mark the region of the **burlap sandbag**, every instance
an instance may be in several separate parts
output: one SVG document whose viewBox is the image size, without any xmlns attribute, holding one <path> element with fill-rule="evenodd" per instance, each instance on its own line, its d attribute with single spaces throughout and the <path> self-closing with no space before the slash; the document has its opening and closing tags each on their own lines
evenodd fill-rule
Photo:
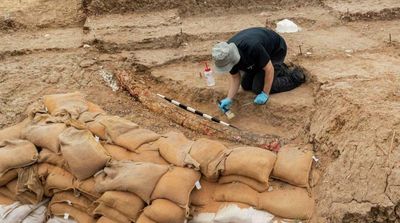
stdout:
<svg viewBox="0 0 400 223">
<path fill-rule="evenodd" d="M 74 119 L 78 118 L 80 114 L 88 110 L 87 100 L 86 102 L 84 95 L 78 92 L 62 94 L 47 95 L 43 97 L 43 101 L 45 106 L 48 110 L 50 114 L 55 115 L 67 115 Z"/>
<path fill-rule="evenodd" d="M 116 144 L 125 148 L 131 151 L 134 151 L 142 145 L 146 143 L 149 143 L 155 141 L 160 138 L 160 135 L 150 130 L 139 128 L 138 129 L 134 129 L 129 131 L 114 138 L 112 138 L 112 141 Z M 107 129 L 106 130 L 108 133 Z"/>
<path fill-rule="evenodd" d="M 190 200 L 192 205 L 198 206 L 202 206 L 207 204 L 213 201 L 213 196 L 215 189 L 218 185 L 217 183 L 210 182 L 203 179 L 201 179 L 200 182 L 201 187 L 200 189 L 194 188 L 190 196 Z"/>
<path fill-rule="evenodd" d="M 27 126 L 23 131 L 23 137 L 39 147 L 46 148 L 50 150 L 55 153 L 59 153 L 60 143 L 58 136 L 68 127 L 63 123 L 48 123 L 44 120 L 43 122 L 33 123 Z"/>
<path fill-rule="evenodd" d="M 8 198 L 16 201 L 17 200 L 16 195 L 16 194 L 10 191 L 7 187 L 7 185 L 6 185 L 2 187 L 0 187 L 0 195 L 4 196 Z"/>
<path fill-rule="evenodd" d="M 66 167 L 66 163 L 63 157 L 64 156 L 59 155 L 48 149 L 45 149 L 45 148 L 41 150 L 39 154 L 38 163 L 46 163 L 54 165 L 60 167 Z"/>
<path fill-rule="evenodd" d="M 149 218 L 154 221 L 158 223 L 183 223 L 185 220 L 185 210 L 174 203 L 168 200 L 162 199 L 158 199 L 153 201 L 151 205 L 146 207 L 144 210 L 144 214 Z"/>
<path fill-rule="evenodd" d="M 223 184 L 235 182 L 239 182 L 245 184 L 249 186 L 253 189 L 259 192 L 265 192 L 269 187 L 268 183 L 262 183 L 255 180 L 254 179 L 243 176 L 237 175 L 229 175 L 227 176 L 222 176 L 218 181 L 218 183 Z"/>
<path fill-rule="evenodd" d="M 82 180 L 75 180 L 74 183 L 74 187 L 82 193 L 91 200 L 93 201 L 99 198 L 101 195 L 100 193 L 96 191 L 95 185 L 95 181 L 94 177 L 92 177 L 87 179 L 80 181 Z"/>
<path fill-rule="evenodd" d="M 259 193 L 248 186 L 244 184 L 240 183 L 231 183 L 227 184 L 223 184 L 216 187 L 214 194 L 214 199 L 215 201 L 224 202 L 235 202 L 244 203 L 256 207 L 258 204 L 258 197 Z"/>
<path fill-rule="evenodd" d="M 0 130 L 0 143 L 1 141 L 17 139 L 22 139 L 22 130 L 29 124 L 31 120 L 30 118 L 26 118 L 21 122 L 13 126 L 8 127 Z"/>
<path fill-rule="evenodd" d="M 91 215 L 91 206 L 92 202 L 89 199 L 82 195 L 77 195 L 73 193 L 75 192 L 69 191 L 65 191 L 63 192 L 55 193 L 52 198 L 50 202 L 50 206 L 51 205 L 55 203 L 62 203 L 67 204 L 83 212 L 85 212 L 90 215 Z"/>
<path fill-rule="evenodd" d="M 95 132 L 97 132 L 100 134 L 99 137 L 102 137 L 102 133 L 104 132 L 104 137 L 110 141 L 113 141 L 118 137 L 132 130 L 137 129 L 140 127 L 136 124 L 128 120 L 115 116 L 100 115 L 95 118 L 95 123 L 101 124 L 92 127 L 96 127 Z"/>
<path fill-rule="evenodd" d="M 162 137 L 154 143 L 159 149 L 161 156 L 167 161 L 172 164 L 176 166 L 182 167 L 194 164 L 191 161 L 189 153 L 191 147 L 194 141 L 189 140 L 181 133 L 173 132 L 169 132 Z M 197 163 L 197 168 L 200 165 Z"/>
<path fill-rule="evenodd" d="M 95 135 L 99 137 L 100 139 L 105 140 L 107 139 L 104 125 L 100 124 L 99 119 L 100 119 L 106 115 L 96 112 L 85 112 L 80 115 L 79 120 L 80 122 L 85 123 L 87 129 Z"/>
<path fill-rule="evenodd" d="M 108 218 L 104 216 L 103 216 L 99 218 L 96 223 L 118 223 L 118 222 Z"/>
<path fill-rule="evenodd" d="M 39 200 L 37 195 L 35 193 L 28 191 L 23 192 L 19 192 L 18 189 L 17 179 L 14 180 L 10 182 L 6 185 L 7 189 L 11 192 L 12 196 L 9 198 L 15 199 L 19 201 L 23 204 L 37 204 L 41 199 Z"/>
<path fill-rule="evenodd" d="M 99 113 L 105 114 L 106 112 L 98 105 L 92 102 L 88 101 L 87 100 L 88 112 Z"/>
<path fill-rule="evenodd" d="M 158 223 L 154 221 L 149 218 L 143 213 L 142 213 L 137 220 L 136 223 Z"/>
<path fill-rule="evenodd" d="M 138 217 L 142 209 L 144 208 L 145 204 L 143 200 L 141 198 L 134 194 L 129 192 L 115 191 L 107 191 L 94 203 L 97 204 L 103 204 L 109 207 L 118 211 L 125 216 L 131 221 L 134 222 Z"/>
<path fill-rule="evenodd" d="M 313 154 L 312 151 L 305 151 L 301 150 L 298 146 L 292 146 L 288 145 L 290 146 L 285 146 L 279 150 L 274 168 L 272 174 L 273 177 L 281 180 L 296 186 L 303 187 L 308 187 L 309 183 L 309 176 L 312 164 L 313 159 L 312 158 Z"/>
<path fill-rule="evenodd" d="M 56 168 L 56 166 L 46 163 L 42 163 L 38 164 L 38 174 L 39 178 L 42 182 L 43 183 L 45 182 L 47 177 L 54 168 Z"/>
<path fill-rule="evenodd" d="M 105 205 L 104 203 L 101 203 L 97 205 L 94 210 L 93 213 L 95 216 L 105 216 L 108 218 L 120 223 L 129 223 L 131 222 L 128 217 L 127 217 L 117 210 Z"/>
<path fill-rule="evenodd" d="M 212 201 L 202 206 L 196 206 L 194 209 L 194 214 L 196 215 L 202 213 L 216 213 L 221 209 L 230 205 L 235 205 L 239 207 L 240 208 L 247 208 L 251 207 L 250 205 L 238 202 L 222 202 Z"/>
<path fill-rule="evenodd" d="M 78 180 L 83 180 L 92 176 L 97 172 L 102 169 L 111 158 L 107 153 L 105 149 L 98 143 L 90 132 L 86 130 L 79 130 L 71 127 L 67 129 L 59 136 L 61 144 L 61 149 L 63 156 L 66 161 L 71 172 Z"/>
<path fill-rule="evenodd" d="M 194 187 L 196 182 L 200 180 L 201 174 L 197 171 L 192 169 L 180 167 L 171 167 L 169 171 L 161 177 L 156 186 L 151 197 L 152 200 L 161 199 L 167 199 L 171 201 L 184 208 L 188 207 L 190 194 Z"/>
<path fill-rule="evenodd" d="M 51 205 L 49 205 L 49 210 L 51 215 L 63 217 L 67 214 L 68 214 L 69 218 L 71 218 L 75 220 L 80 223 L 95 223 L 96 221 L 95 219 L 85 212 L 77 209 L 72 206 L 69 205 L 64 203 L 55 203 Z"/>
<path fill-rule="evenodd" d="M 315 203 L 313 199 L 309 195 L 307 190 L 303 188 L 295 187 L 275 188 L 275 186 L 273 191 L 261 193 L 259 196 L 259 203 L 258 208 L 269 212 L 273 214 L 284 218 L 295 219 L 302 219 L 300 220 L 310 219 L 314 211 L 314 207 Z"/>
<path fill-rule="evenodd" d="M 96 176 L 96 190 L 101 193 L 108 191 L 114 190 L 121 191 L 126 191 L 134 193 L 147 203 L 149 203 L 151 195 L 156 185 L 159 180 L 168 170 L 168 166 L 149 163 L 145 163 L 128 161 L 111 161 L 108 167 L 104 168 L 104 172 L 103 172 Z"/>
<path fill-rule="evenodd" d="M 227 149 L 223 144 L 219 142 L 214 140 L 204 139 L 199 139 L 194 142 L 190 150 L 190 154 L 193 159 L 197 161 L 200 165 L 200 170 L 203 175 L 208 179 L 213 181 L 217 179 L 219 175 L 219 172 L 214 169 L 209 169 L 209 163 L 218 158 L 218 155 L 223 151 Z"/>
<path fill-rule="evenodd" d="M 16 178 L 17 178 L 18 174 L 17 169 L 12 169 L 8 171 L 0 177 L 0 187 L 5 185 Z"/>
<path fill-rule="evenodd" d="M 18 169 L 17 190 L 18 194 L 21 194 L 27 192 L 36 195 L 35 200 L 31 201 L 24 201 L 24 203 L 28 203 L 29 202 L 32 204 L 36 204 L 41 201 L 44 195 L 44 189 L 38 175 L 38 167 L 37 165 L 34 165 L 30 166 Z"/>
<path fill-rule="evenodd" d="M 74 178 L 72 174 L 65 170 L 61 168 L 52 165 L 51 169 L 46 178 L 45 187 L 45 195 L 49 197 L 53 195 L 55 193 L 62 191 L 70 190 L 74 188 Z M 42 174 L 40 170 L 38 175 Z"/>
<path fill-rule="evenodd" d="M 145 144 L 138 148 L 135 152 L 131 152 L 117 145 L 105 144 L 104 147 L 108 152 L 114 160 L 129 160 L 137 162 L 147 162 L 165 165 L 169 164 L 168 163 L 168 162 L 163 159 L 160 154 L 157 147 L 149 144 Z"/>
<path fill-rule="evenodd" d="M 8 140 L 0 142 L 0 178 L 4 174 L 11 169 L 22 167 L 30 165 L 36 162 L 38 158 L 38 153 L 35 146 L 31 142 L 24 140 Z"/>
<path fill-rule="evenodd" d="M 0 205 L 8 205 L 12 204 L 16 202 L 15 200 L 11 199 L 8 197 L 0 193 Z"/>
<path fill-rule="evenodd" d="M 268 179 L 271 172 L 273 168 L 276 159 L 276 155 L 271 151 L 255 147 L 239 147 L 232 150 L 225 162 L 225 169 L 223 173 L 224 176 L 231 175 L 239 175 L 248 177 L 256 180 L 263 183 L 268 183 Z"/>
</svg>

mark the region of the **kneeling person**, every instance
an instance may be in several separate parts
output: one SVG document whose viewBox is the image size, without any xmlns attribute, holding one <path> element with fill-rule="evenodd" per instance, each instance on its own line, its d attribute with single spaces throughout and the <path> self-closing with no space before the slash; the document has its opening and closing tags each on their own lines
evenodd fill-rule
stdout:
<svg viewBox="0 0 400 223">
<path fill-rule="evenodd" d="M 226 42 L 221 42 L 215 45 L 212 50 L 212 55 L 215 65 L 215 70 L 220 73 L 229 72 L 231 75 L 231 81 L 229 91 L 227 97 L 221 101 L 219 107 L 224 112 L 228 110 L 232 104 L 232 100 L 238 91 L 241 84 L 243 90 L 255 92 L 256 96 L 253 103 L 261 105 L 266 103 L 269 98 L 269 94 L 282 92 L 292 90 L 305 82 L 305 77 L 302 71 L 298 69 L 290 69 L 283 63 L 287 52 L 287 47 L 285 41 L 280 35 L 273 31 L 266 28 L 249 28 L 239 32 Z"/>
</svg>

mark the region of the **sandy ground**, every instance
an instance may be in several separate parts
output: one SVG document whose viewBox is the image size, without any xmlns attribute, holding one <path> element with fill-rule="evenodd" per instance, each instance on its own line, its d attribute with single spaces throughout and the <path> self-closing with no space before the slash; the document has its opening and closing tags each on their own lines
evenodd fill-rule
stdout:
<svg viewBox="0 0 400 223">
<path fill-rule="evenodd" d="M 320 161 L 316 169 L 320 176 L 313 193 L 317 201 L 313 222 L 340 222 L 346 212 L 349 219 L 361 219 L 374 206 L 391 207 L 400 202 L 400 135 L 400 53 L 399 3 L 395 0 L 373 0 L 357 1 L 327 0 L 317 3 L 312 1 L 300 4 L 295 1 L 286 1 L 280 5 L 261 1 L 253 1 L 249 6 L 240 1 L 232 1 L 226 10 L 210 7 L 225 5 L 226 1 L 210 1 L 209 5 L 202 3 L 192 6 L 186 2 L 162 1 L 158 4 L 135 1 L 74 1 L 65 8 L 60 1 L 28 0 L 0 2 L 0 108 L 0 128 L 12 125 L 21 120 L 27 107 L 47 93 L 82 91 L 89 99 L 103 107 L 107 112 L 125 117 L 160 133 L 173 129 L 182 131 L 190 137 L 197 138 L 202 136 L 186 129 L 166 118 L 155 115 L 116 86 L 112 89 L 105 76 L 112 75 L 115 68 L 136 69 L 135 78 L 147 84 L 153 93 L 161 93 L 223 119 L 216 106 L 216 100 L 224 97 L 228 87 L 227 76 L 216 76 L 216 87 L 207 87 L 205 80 L 199 76 L 206 60 L 210 64 L 210 48 L 215 43 L 228 38 L 237 31 L 250 26 L 266 26 L 274 28 L 275 22 L 289 17 L 302 28 L 301 32 L 283 35 L 289 47 L 287 60 L 306 67 L 309 74 L 307 83 L 293 91 L 274 95 L 266 106 L 256 106 L 251 103 L 255 95 L 241 91 L 236 99 L 232 110 L 237 116 L 231 123 L 253 132 L 278 135 L 290 142 L 311 143 Z"/>
</svg>

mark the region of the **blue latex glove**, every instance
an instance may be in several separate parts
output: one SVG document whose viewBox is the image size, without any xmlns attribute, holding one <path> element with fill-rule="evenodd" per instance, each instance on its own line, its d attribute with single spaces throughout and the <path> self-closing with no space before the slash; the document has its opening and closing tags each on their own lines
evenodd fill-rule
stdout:
<svg viewBox="0 0 400 223">
<path fill-rule="evenodd" d="M 232 104 L 232 100 L 228 98 L 224 98 L 226 99 L 221 100 L 221 103 L 219 105 L 220 110 L 225 113 L 227 111 L 228 111 Z"/>
<path fill-rule="evenodd" d="M 269 97 L 266 93 L 262 92 L 261 93 L 257 95 L 254 101 L 255 104 L 262 105 L 266 103 L 268 101 Z"/>
</svg>

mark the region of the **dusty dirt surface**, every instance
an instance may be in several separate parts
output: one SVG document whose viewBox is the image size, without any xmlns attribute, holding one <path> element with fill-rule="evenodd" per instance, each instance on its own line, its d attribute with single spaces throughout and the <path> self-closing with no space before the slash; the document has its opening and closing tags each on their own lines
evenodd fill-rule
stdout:
<svg viewBox="0 0 400 223">
<path fill-rule="evenodd" d="M 228 87 L 226 75 L 216 76 L 216 87 L 207 87 L 204 77 L 200 77 L 205 62 L 210 63 L 210 49 L 214 43 L 226 39 L 239 30 L 252 26 L 266 26 L 274 28 L 276 22 L 285 18 L 293 19 L 302 29 L 299 33 L 283 34 L 289 47 L 287 60 L 305 67 L 309 73 L 307 83 L 292 91 L 273 95 L 266 106 L 256 106 L 252 104 L 254 94 L 240 91 L 232 109 L 236 116 L 230 123 L 251 132 L 276 135 L 286 142 L 311 143 L 319 161 L 314 169 L 317 183 L 312 192 L 317 204 L 312 222 L 396 222 L 400 197 L 400 35 L 399 1 L 394 0 L 366 0 L 361 2 L 352 0 L 290 1 L 173 1 L 166 0 L 152 1 L 99 0 L 70 2 L 37 0 L 2 0 L 0 6 L 0 129 L 23 119 L 25 111 L 32 101 L 38 101 L 43 95 L 52 93 L 78 91 L 85 93 L 88 99 L 102 106 L 107 112 L 127 118 L 145 127 L 162 133 L 172 129 L 183 131 L 190 138 L 200 138 L 201 134 L 183 127 L 168 118 L 154 113 L 132 98 L 127 92 L 120 89 L 113 78 L 116 69 L 133 70 L 134 79 L 146 85 L 151 92 L 163 94 L 227 121 L 217 108 L 216 103 L 225 96 Z"/>
</svg>

